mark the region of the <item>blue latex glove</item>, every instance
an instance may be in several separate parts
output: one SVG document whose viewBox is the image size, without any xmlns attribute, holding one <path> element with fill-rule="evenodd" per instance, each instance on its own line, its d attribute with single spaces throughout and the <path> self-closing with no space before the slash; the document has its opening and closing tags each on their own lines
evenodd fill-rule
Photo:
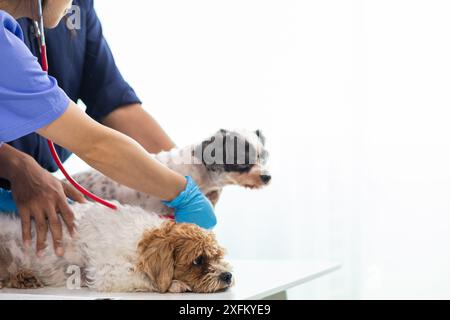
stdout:
<svg viewBox="0 0 450 320">
<path fill-rule="evenodd" d="M 10 213 L 17 212 L 17 208 L 12 196 L 11 192 L 0 188 L 0 213 Z"/>
<path fill-rule="evenodd" d="M 169 207 L 175 209 L 175 221 L 178 223 L 193 223 L 205 229 L 211 229 L 218 223 L 211 203 L 201 191 L 191 177 L 186 176 L 187 181 L 187 185 L 184 191 L 182 191 L 173 201 L 163 201 L 164 204 Z"/>
</svg>

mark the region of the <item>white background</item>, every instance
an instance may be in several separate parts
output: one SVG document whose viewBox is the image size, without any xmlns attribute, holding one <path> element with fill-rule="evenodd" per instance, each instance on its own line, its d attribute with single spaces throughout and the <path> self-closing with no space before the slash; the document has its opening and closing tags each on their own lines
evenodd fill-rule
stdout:
<svg viewBox="0 0 450 320">
<path fill-rule="evenodd" d="M 129 1 L 97 0 L 96 6 L 119 67 L 142 99 L 147 110 L 156 117 L 179 145 L 185 145 L 206 137 L 220 128 L 263 129 L 268 139 L 274 181 L 268 189 L 256 192 L 233 188 L 227 189 L 217 209 L 220 223 L 216 233 L 233 258 L 319 258 L 339 260 L 345 267 L 335 275 L 289 293 L 292 298 L 450 298 L 450 99 L 449 95 L 450 77 L 450 1 L 378 0 L 374 1 L 214 0 Z M 68 168 L 73 172 L 83 168 L 74 160 Z"/>
</svg>

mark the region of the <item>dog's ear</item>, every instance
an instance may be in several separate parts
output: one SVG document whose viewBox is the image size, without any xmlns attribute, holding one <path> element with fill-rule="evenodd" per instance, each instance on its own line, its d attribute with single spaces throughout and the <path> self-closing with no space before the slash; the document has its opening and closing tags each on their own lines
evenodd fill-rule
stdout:
<svg viewBox="0 0 450 320">
<path fill-rule="evenodd" d="M 172 283 L 174 272 L 174 248 L 170 240 L 169 234 L 171 229 L 175 223 L 171 221 L 164 223 L 161 229 L 146 231 L 138 245 L 139 258 L 138 260 L 137 269 L 145 273 L 150 278 L 152 282 L 157 288 L 159 292 L 164 293 L 168 291 Z"/>
<path fill-rule="evenodd" d="M 217 134 L 224 136 L 226 136 L 229 132 L 228 130 L 224 129 L 220 129 Z"/>
<path fill-rule="evenodd" d="M 219 200 L 222 191 L 221 189 L 219 190 L 212 191 L 206 194 L 206 196 L 211 202 L 214 208 Z"/>
<path fill-rule="evenodd" d="M 264 144 L 265 146 L 266 140 L 266 139 L 262 132 L 262 130 L 259 130 L 259 129 L 255 131 L 255 133 L 260 140 L 263 146 Z"/>
</svg>

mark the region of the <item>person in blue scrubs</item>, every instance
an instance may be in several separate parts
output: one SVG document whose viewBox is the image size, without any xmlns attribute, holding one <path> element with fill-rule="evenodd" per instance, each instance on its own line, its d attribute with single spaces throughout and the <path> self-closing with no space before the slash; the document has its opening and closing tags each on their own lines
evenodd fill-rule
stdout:
<svg viewBox="0 0 450 320">
<path fill-rule="evenodd" d="M 45 0 L 44 13 L 45 24 L 48 29 L 47 36 L 49 74 L 42 72 L 37 57 L 39 51 L 32 19 L 36 19 L 37 2 L 33 0 L 0 0 L 0 176 L 1 180 L 0 211 L 11 211 L 11 204 L 4 189 L 11 189 L 11 196 L 22 220 L 23 238 L 26 245 L 31 245 L 31 220 L 36 224 L 36 249 L 40 254 L 45 246 L 47 228 L 52 232 L 55 252 L 62 256 L 60 216 L 69 229 L 73 233 L 73 215 L 66 201 L 66 197 L 82 202 L 84 198 L 74 188 L 55 179 L 49 172 L 57 169 L 46 146 L 45 138 L 51 139 L 60 146 L 57 150 L 63 161 L 73 152 L 109 177 L 132 188 L 155 195 L 165 201 L 167 205 L 175 208 L 176 221 L 195 223 L 205 228 L 211 228 L 217 223 L 211 204 L 189 177 L 183 177 L 153 160 L 148 153 L 171 149 L 174 145 L 158 124 L 142 107 L 140 101 L 131 87 L 125 82 L 115 64 L 110 50 L 103 36 L 101 25 L 93 7 L 93 0 L 73 1 L 80 8 L 82 24 L 80 30 L 70 30 L 62 19 L 65 11 L 73 2 L 69 0 Z M 81 100 L 88 106 L 85 114 L 73 102 Z"/>
</svg>

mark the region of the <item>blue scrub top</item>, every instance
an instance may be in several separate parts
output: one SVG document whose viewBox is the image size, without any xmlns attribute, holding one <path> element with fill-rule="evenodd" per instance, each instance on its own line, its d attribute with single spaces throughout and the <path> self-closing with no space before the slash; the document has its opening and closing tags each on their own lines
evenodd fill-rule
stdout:
<svg viewBox="0 0 450 320">
<path fill-rule="evenodd" d="M 58 86 L 56 79 L 43 72 L 37 60 L 25 45 L 23 41 L 23 33 L 21 28 L 14 18 L 4 11 L 0 10 L 0 136 L 0 142 L 8 142 L 33 132 L 49 124 L 62 115 L 69 105 L 69 98 Z"/>
<path fill-rule="evenodd" d="M 68 29 L 64 20 L 54 29 L 46 30 L 47 45 L 48 49 L 49 75 L 56 79 L 59 86 L 72 101 L 82 100 L 87 107 L 86 113 L 99 122 L 110 113 L 120 107 L 130 104 L 141 102 L 132 88 L 123 78 L 115 63 L 112 53 L 103 35 L 102 27 L 95 11 L 92 0 L 74 0 L 73 4 L 79 6 L 81 10 L 81 29 L 72 31 Z M 52 172 L 56 171 L 57 167 L 52 158 L 44 139 L 35 133 L 31 133 L 26 136 L 8 143 L 14 147 L 34 157 L 42 167 Z M 29 18 L 18 20 L 23 34 L 24 42 L 34 56 L 39 57 L 39 49 L 32 22 Z M 57 146 L 57 151 L 64 162 L 72 153 L 62 148 Z M 8 187 L 8 182 L 0 178 L 0 187 Z"/>
</svg>

